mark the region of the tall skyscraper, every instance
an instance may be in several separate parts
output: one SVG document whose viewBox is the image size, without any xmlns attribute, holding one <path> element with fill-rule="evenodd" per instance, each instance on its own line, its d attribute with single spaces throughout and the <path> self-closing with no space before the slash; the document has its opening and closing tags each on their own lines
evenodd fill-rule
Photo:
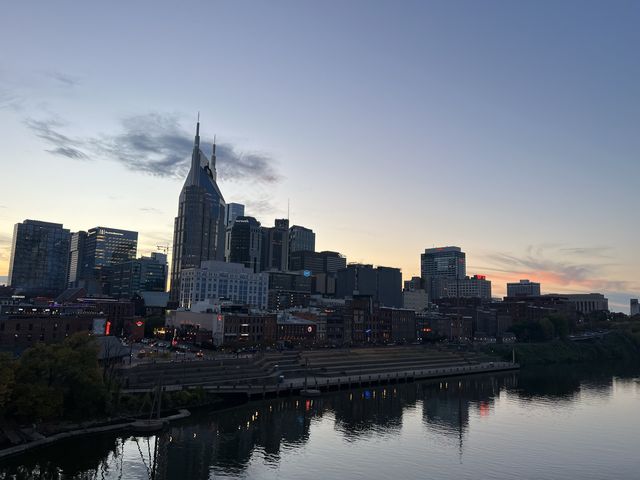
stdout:
<svg viewBox="0 0 640 480">
<path fill-rule="evenodd" d="M 262 231 L 259 223 L 254 217 L 242 216 L 236 218 L 234 222 L 227 228 L 226 249 L 226 261 L 232 263 L 239 263 L 250 269 L 255 273 L 261 272 L 261 265 Z"/>
<path fill-rule="evenodd" d="M 289 221 L 286 219 L 275 219 L 275 227 L 262 227 L 262 246 L 261 271 L 272 270 L 287 271 L 289 268 Z"/>
<path fill-rule="evenodd" d="M 421 276 L 424 281 L 425 287 L 429 294 L 429 299 L 437 299 L 441 297 L 442 286 L 441 282 L 447 282 L 458 279 L 464 279 L 466 276 L 466 255 L 459 247 L 451 246 L 426 249 L 421 256 Z"/>
<path fill-rule="evenodd" d="M 235 203 L 227 203 L 226 207 L 225 226 L 229 226 L 237 217 L 245 215 L 245 207 L 243 204 Z"/>
<path fill-rule="evenodd" d="M 15 224 L 13 236 L 12 247 L 9 269 L 9 285 L 16 289 L 17 293 L 28 295 L 40 295 L 55 296 L 66 288 L 67 269 L 70 239 L 70 231 L 60 224 L 31 220 L 26 220 L 22 223 Z"/>
<path fill-rule="evenodd" d="M 90 293 L 110 294 L 110 288 L 109 279 L 113 266 L 136 258 L 137 248 L 138 232 L 99 226 L 87 231 L 84 248 L 83 270 L 87 276 L 81 279 L 77 286 L 82 286 Z"/>
<path fill-rule="evenodd" d="M 190 170 L 179 197 L 178 213 L 174 225 L 173 256 L 171 274 L 171 281 L 170 300 L 176 303 L 179 299 L 180 275 L 182 270 L 188 268 L 199 268 L 202 261 L 213 260 L 224 260 L 225 250 L 225 217 L 226 205 L 217 183 L 215 144 L 214 142 L 210 163 L 200 148 L 199 121 L 196 130 Z"/>
<path fill-rule="evenodd" d="M 89 269 L 85 258 L 87 233 L 85 230 L 71 233 L 68 273 L 68 287 L 74 288 L 79 286 L 81 281 L 92 277 L 92 273 Z"/>
<path fill-rule="evenodd" d="M 310 229 L 296 225 L 292 225 L 289 230 L 289 252 L 304 251 L 315 251 L 315 233 Z"/>
</svg>

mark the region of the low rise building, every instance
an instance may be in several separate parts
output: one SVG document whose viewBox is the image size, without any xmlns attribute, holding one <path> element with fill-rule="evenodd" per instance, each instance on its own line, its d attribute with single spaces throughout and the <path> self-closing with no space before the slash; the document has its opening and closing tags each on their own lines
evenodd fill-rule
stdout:
<svg viewBox="0 0 640 480">
<path fill-rule="evenodd" d="M 277 323 L 277 341 L 295 344 L 304 344 L 308 345 L 316 343 L 316 338 L 317 326 L 315 322 L 291 315 L 285 312 L 278 316 Z"/>
<path fill-rule="evenodd" d="M 102 313 L 91 307 L 85 306 L 36 306 L 29 304 L 21 304 L 19 305 L 6 305 L 0 306 L 0 348 L 19 351 L 32 346 L 38 342 L 47 343 L 58 343 L 73 334 L 79 332 L 93 332 L 94 320 L 101 319 L 104 326 L 107 322 Z"/>
<path fill-rule="evenodd" d="M 589 293 L 587 294 L 566 294 L 562 295 L 572 304 L 577 312 L 583 315 L 589 314 L 593 312 L 605 311 L 609 311 L 608 300 L 603 294 L 597 293 Z"/>
<path fill-rule="evenodd" d="M 312 280 L 311 275 L 307 272 L 283 272 L 271 271 L 265 274 L 268 275 L 268 306 L 269 310 L 280 311 L 296 307 L 308 307 L 311 293 Z"/>
<path fill-rule="evenodd" d="M 427 308 L 429 304 L 429 300 L 427 291 L 423 289 L 418 289 L 414 290 L 408 289 L 403 290 L 403 308 L 413 310 L 414 312 L 418 312 L 423 311 Z"/>
</svg>

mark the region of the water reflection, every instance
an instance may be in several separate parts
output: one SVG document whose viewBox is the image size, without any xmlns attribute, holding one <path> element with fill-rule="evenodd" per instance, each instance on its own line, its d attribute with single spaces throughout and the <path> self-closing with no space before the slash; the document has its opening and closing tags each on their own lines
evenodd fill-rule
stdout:
<svg viewBox="0 0 640 480">
<path fill-rule="evenodd" d="M 345 441 L 354 451 L 344 453 L 348 459 L 369 442 L 390 439 L 402 440 L 417 428 L 412 422 L 423 421 L 418 435 L 433 436 L 433 442 L 455 447 L 461 464 L 467 440 L 474 435 L 473 419 L 489 420 L 503 408 L 500 400 L 506 398 L 516 402 L 524 410 L 531 407 L 556 409 L 580 403 L 584 397 L 606 399 L 614 394 L 616 385 L 632 385 L 631 391 L 637 393 L 634 368 L 615 367 L 615 377 L 610 367 L 586 368 L 562 367 L 498 375 L 466 377 L 438 381 L 382 386 L 343 392 L 312 399 L 286 398 L 254 403 L 224 411 L 198 414 L 156 436 L 146 438 L 102 436 L 70 442 L 15 459 L 0 467 L 0 478 L 39 479 L 120 478 L 195 479 L 250 477 L 249 473 L 276 471 L 296 452 L 314 455 L 308 448 L 315 438 L 327 438 L 334 442 Z M 347 478 L 349 465 L 344 465 Z"/>
</svg>

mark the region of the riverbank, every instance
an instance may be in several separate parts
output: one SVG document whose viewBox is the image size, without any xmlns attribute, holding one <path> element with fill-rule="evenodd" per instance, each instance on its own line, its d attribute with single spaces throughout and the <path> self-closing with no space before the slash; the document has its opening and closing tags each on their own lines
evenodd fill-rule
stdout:
<svg viewBox="0 0 640 480">
<path fill-rule="evenodd" d="M 105 433 L 120 432 L 124 432 L 128 431 L 135 432 L 138 428 L 139 419 L 135 419 L 124 421 L 116 418 L 115 423 L 103 424 L 96 426 L 84 426 L 55 434 L 46 436 L 37 433 L 38 438 L 29 442 L 19 444 L 8 448 L 0 449 L 0 460 L 22 454 L 28 451 L 48 446 L 61 441 L 91 435 L 97 435 Z M 170 415 L 157 419 L 161 424 L 165 425 L 173 421 L 184 419 L 191 415 L 189 410 L 181 409 L 176 414 Z"/>
<path fill-rule="evenodd" d="M 544 343 L 525 343 L 509 345 L 494 345 L 485 347 L 484 352 L 491 355 L 496 355 L 504 360 L 512 360 L 515 351 L 515 360 L 523 367 L 559 364 L 566 364 L 611 361 L 640 361 L 640 342 L 633 334 L 626 332 L 614 331 L 600 338 L 594 338 L 587 341 L 556 340 Z"/>
</svg>

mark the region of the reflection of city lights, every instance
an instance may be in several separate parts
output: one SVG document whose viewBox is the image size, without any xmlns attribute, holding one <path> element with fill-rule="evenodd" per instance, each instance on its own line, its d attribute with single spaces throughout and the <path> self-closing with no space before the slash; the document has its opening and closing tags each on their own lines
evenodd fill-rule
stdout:
<svg viewBox="0 0 640 480">
<path fill-rule="evenodd" d="M 349 398 L 350 401 L 354 400 L 353 399 L 353 395 L 354 394 L 350 393 Z"/>
<path fill-rule="evenodd" d="M 486 417 L 490 415 L 490 408 L 487 402 L 481 401 L 479 404 L 479 412 L 481 417 Z"/>
<path fill-rule="evenodd" d="M 251 427 L 250 426 L 250 422 L 248 421 L 246 425 L 247 428 Z"/>
<path fill-rule="evenodd" d="M 172 436 L 169 436 L 169 442 L 172 442 Z"/>
<path fill-rule="evenodd" d="M 310 400 L 306 400 L 305 405 L 305 411 L 309 411 L 311 407 L 311 402 Z"/>
<path fill-rule="evenodd" d="M 194 432 L 193 434 L 193 438 L 196 438 L 197 437 L 197 433 Z"/>
</svg>

